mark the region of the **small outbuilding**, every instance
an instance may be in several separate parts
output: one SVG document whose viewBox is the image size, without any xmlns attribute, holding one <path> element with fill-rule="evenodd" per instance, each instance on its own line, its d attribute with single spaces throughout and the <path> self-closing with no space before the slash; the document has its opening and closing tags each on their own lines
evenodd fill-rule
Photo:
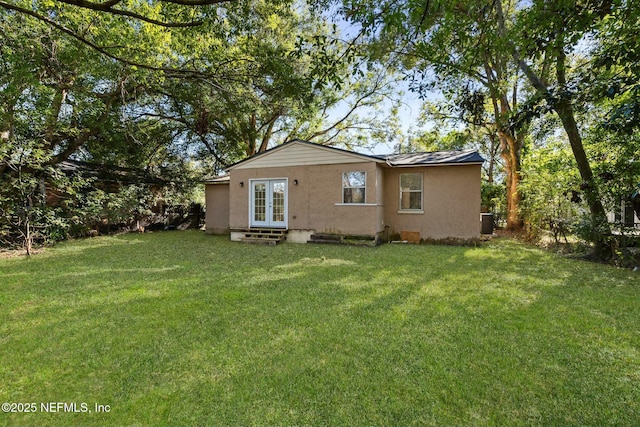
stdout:
<svg viewBox="0 0 640 427">
<path fill-rule="evenodd" d="M 481 180 L 481 166 L 484 160 L 476 150 L 469 150 L 383 155 L 367 155 L 298 140 L 294 140 L 248 158 L 227 168 L 228 175 L 206 181 L 206 232 L 214 234 L 230 233 L 232 241 L 268 235 L 286 236 L 287 241 L 306 242 L 320 236 L 337 236 L 370 239 L 376 242 L 408 236 L 410 240 L 473 239 L 480 236 Z"/>
</svg>

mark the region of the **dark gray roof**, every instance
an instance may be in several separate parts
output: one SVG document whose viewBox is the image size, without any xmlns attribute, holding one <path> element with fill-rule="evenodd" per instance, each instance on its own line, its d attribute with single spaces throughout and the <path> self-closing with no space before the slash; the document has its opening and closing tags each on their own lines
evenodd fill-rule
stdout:
<svg viewBox="0 0 640 427">
<path fill-rule="evenodd" d="M 420 153 L 393 154 L 374 156 L 386 161 L 391 166 L 399 167 L 406 166 L 429 165 L 462 164 L 466 164 L 483 163 L 485 159 L 475 150 L 472 149 L 468 150 L 443 151 Z"/>
</svg>

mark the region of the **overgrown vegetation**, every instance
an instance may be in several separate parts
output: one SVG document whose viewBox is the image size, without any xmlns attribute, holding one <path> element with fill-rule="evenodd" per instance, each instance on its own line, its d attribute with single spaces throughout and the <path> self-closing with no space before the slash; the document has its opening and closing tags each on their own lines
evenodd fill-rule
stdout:
<svg viewBox="0 0 640 427">
<path fill-rule="evenodd" d="M 0 3 L 0 188 L 0 207 L 9 219 L 0 223 L 0 244 L 6 247 L 60 239 L 77 228 L 79 235 L 96 227 L 92 222 L 97 216 L 111 224 L 128 223 L 151 209 L 158 191 L 141 177 L 150 176 L 165 180 L 161 193 L 164 200 L 179 198 L 175 186 L 187 193 L 194 190 L 203 176 L 213 176 L 231 163 L 296 137 L 326 144 L 370 146 L 398 132 L 392 113 L 381 116 L 379 105 L 394 106 L 393 69 L 371 62 L 363 65 L 358 45 L 344 40 L 322 9 L 306 2 L 260 0 L 184 1 L 118 1 L 102 4 L 87 2 L 32 2 L 20 0 Z M 74 187 L 56 177 L 69 161 L 81 161 L 118 172 L 120 167 L 138 171 L 138 180 L 127 180 L 120 193 L 102 189 L 99 179 L 82 182 Z M 67 202 L 60 209 L 47 203 L 46 188 L 64 192 Z"/>
<path fill-rule="evenodd" d="M 527 219 L 528 235 L 533 238 L 538 238 L 547 231 L 551 233 L 556 244 L 562 239 L 567 242 L 567 236 L 574 233 L 573 227 L 580 216 L 585 210 L 580 191 L 580 180 L 569 150 L 564 144 L 558 142 L 549 144 L 533 151 L 525 157 L 523 164 L 523 178 L 521 190 L 525 196 L 522 208 L 523 214 Z"/>
<path fill-rule="evenodd" d="M 0 425 L 596 425 L 635 425 L 640 411 L 640 358 L 638 273 L 560 257 L 508 239 L 494 240 L 477 248 L 416 245 L 384 245 L 378 248 L 284 244 L 274 247 L 244 245 L 195 231 L 108 236 L 63 243 L 33 257 L 0 260 L 0 402 L 37 402 L 37 413 L 1 413 Z M 87 402 L 92 413 L 43 413 L 40 402 Z M 94 404 L 110 405 L 109 413 L 95 413 Z"/>
<path fill-rule="evenodd" d="M 65 173 L 52 166 L 43 166 L 36 162 L 31 164 L 9 163 L 11 172 L 15 172 L 15 177 L 0 177 L 0 214 L 0 248 L 9 250 L 24 249 L 29 256 L 34 247 L 46 245 L 67 239 L 130 231 L 157 230 L 167 228 L 200 228 L 204 220 L 203 209 L 204 197 L 196 191 L 192 176 L 170 181 L 159 180 L 160 184 L 146 182 L 132 183 L 130 177 L 120 181 L 104 181 L 97 177 L 80 173 Z"/>
</svg>

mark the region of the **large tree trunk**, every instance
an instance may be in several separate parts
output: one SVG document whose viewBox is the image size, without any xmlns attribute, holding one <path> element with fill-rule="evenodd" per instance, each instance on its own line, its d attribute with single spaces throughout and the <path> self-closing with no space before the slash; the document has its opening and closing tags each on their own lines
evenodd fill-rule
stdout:
<svg viewBox="0 0 640 427">
<path fill-rule="evenodd" d="M 611 234 L 605 212 L 596 183 L 593 178 L 592 170 L 584 149 L 581 136 L 578 128 L 570 98 L 564 94 L 558 100 L 550 91 L 548 83 L 541 78 L 527 63 L 521 56 L 515 44 L 508 40 L 513 60 L 525 75 L 538 94 L 547 99 L 562 122 L 584 183 L 585 195 L 590 210 L 592 223 L 595 233 L 593 257 L 602 258 L 608 255 L 604 252 L 606 237 Z M 558 42 L 558 47 L 552 53 L 555 60 L 557 83 L 563 89 L 567 86 L 566 73 L 566 56 L 563 43 Z M 496 15 L 500 35 L 506 39 L 506 28 L 501 0 L 494 0 Z M 565 41 L 559 38 L 565 34 L 557 34 L 559 42 Z"/>
<path fill-rule="evenodd" d="M 0 117 L 0 123 L 4 124 L 0 128 L 0 143 L 4 144 L 10 141 L 13 141 L 15 129 L 15 108 L 18 98 L 16 97 L 6 97 L 9 101 L 5 107 L 5 117 Z M 8 168 L 8 159 L 0 158 L 0 178 Z"/>
<path fill-rule="evenodd" d="M 512 107 L 503 86 L 507 59 L 500 57 L 492 59 L 485 55 L 484 62 L 485 73 L 487 77 L 487 85 L 491 98 L 498 138 L 500 142 L 500 154 L 504 161 L 506 171 L 507 231 L 520 231 L 524 225 L 520 212 L 520 204 L 521 198 L 519 190 L 521 165 L 521 155 L 523 136 L 519 138 L 514 131 L 508 127 L 508 118 L 512 112 Z M 513 96 L 513 108 L 515 108 L 517 86 L 515 86 Z"/>
<path fill-rule="evenodd" d="M 584 194 L 590 210 L 592 226 L 596 232 L 595 236 L 593 256 L 597 258 L 602 258 L 610 255 L 605 252 L 605 241 L 610 232 L 605 210 L 602 204 L 597 184 L 593 178 L 593 173 L 583 145 L 570 101 L 563 98 L 556 103 L 555 110 L 562 122 L 576 161 L 580 175 L 583 181 Z"/>
<path fill-rule="evenodd" d="M 611 234 L 604 208 L 602 204 L 597 184 L 593 178 L 593 173 L 589 161 L 585 152 L 582 139 L 576 122 L 571 100 L 567 95 L 562 94 L 553 107 L 562 122 L 575 158 L 583 183 L 583 188 L 590 211 L 595 238 L 593 255 L 596 259 L 611 256 L 604 251 L 606 238 Z M 567 84 L 565 67 L 566 57 L 565 51 L 561 48 L 556 51 L 556 74 L 559 85 L 564 88 Z"/>
<path fill-rule="evenodd" d="M 498 138 L 500 142 L 501 156 L 504 160 L 506 173 L 506 186 L 507 218 L 506 229 L 510 231 L 520 231 L 523 226 L 523 222 L 520 212 L 521 195 L 519 190 L 521 173 L 521 154 L 524 137 L 524 133 L 517 135 L 505 125 L 506 119 L 510 114 L 512 110 L 505 93 L 499 93 L 494 85 L 491 90 L 492 96 L 492 100 L 496 121 Z"/>
<path fill-rule="evenodd" d="M 257 123 L 257 113 L 254 111 L 250 116 L 248 125 L 245 136 L 246 140 L 245 142 L 246 146 L 246 153 L 247 157 L 254 156 L 257 152 L 257 141 L 256 143 L 257 135 L 257 129 L 256 131 Z"/>
<path fill-rule="evenodd" d="M 497 148 L 496 135 L 493 133 L 488 133 L 488 137 L 490 141 L 490 152 L 491 154 L 488 160 L 489 163 L 487 173 L 487 182 L 490 184 L 494 184 L 495 158 L 494 154 L 497 152 Z"/>
<path fill-rule="evenodd" d="M 54 149 L 55 147 L 54 137 L 57 123 L 58 123 L 60 112 L 67 96 L 67 89 L 62 84 L 57 88 L 51 104 L 49 117 L 48 115 L 45 126 L 45 140 L 48 145 L 49 149 Z"/>
<path fill-rule="evenodd" d="M 505 160 L 506 178 L 507 220 L 506 229 L 512 231 L 518 231 L 522 229 L 523 221 L 520 212 L 520 208 L 521 196 L 519 191 L 519 187 L 521 176 L 521 161 L 519 145 L 519 141 L 511 134 L 500 131 L 498 134 L 502 148 L 501 157 Z"/>
</svg>

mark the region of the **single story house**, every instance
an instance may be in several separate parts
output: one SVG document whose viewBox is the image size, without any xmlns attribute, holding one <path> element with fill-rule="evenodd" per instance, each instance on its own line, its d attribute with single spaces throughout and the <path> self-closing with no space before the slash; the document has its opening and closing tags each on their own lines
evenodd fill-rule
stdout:
<svg viewBox="0 0 640 427">
<path fill-rule="evenodd" d="M 206 181 L 206 232 L 216 234 L 230 233 L 232 240 L 242 240 L 252 230 L 283 230 L 288 241 L 307 242 L 313 235 L 322 234 L 338 236 L 364 236 L 380 241 L 391 236 L 409 235 L 416 239 L 472 239 L 480 236 L 481 182 L 481 166 L 484 160 L 475 150 L 383 155 L 367 155 L 298 140 L 293 140 L 234 164 L 227 168 L 228 175 Z"/>
</svg>

